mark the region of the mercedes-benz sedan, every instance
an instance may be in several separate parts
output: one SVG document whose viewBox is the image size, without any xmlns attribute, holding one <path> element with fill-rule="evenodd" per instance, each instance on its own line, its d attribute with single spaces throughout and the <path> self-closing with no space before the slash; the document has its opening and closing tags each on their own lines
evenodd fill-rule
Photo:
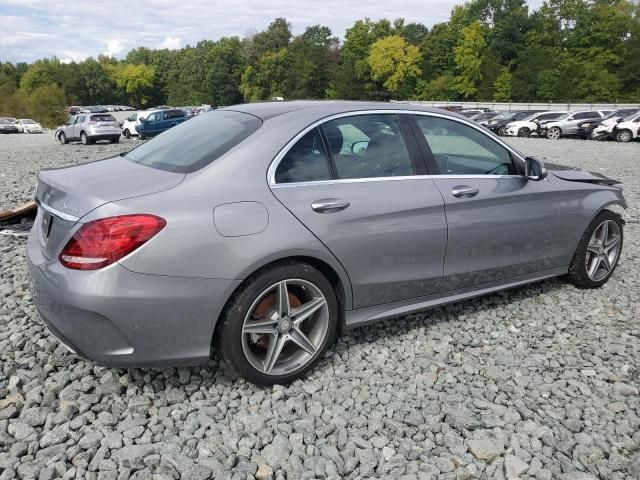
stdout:
<svg viewBox="0 0 640 480">
<path fill-rule="evenodd" d="M 38 215 L 28 241 L 28 258 L 37 308 L 53 334 L 74 353 L 106 366 L 174 365 L 207 362 L 213 347 L 228 364 L 253 383 L 266 384 L 289 382 L 311 368 L 341 331 L 375 321 L 564 274 L 578 287 L 599 287 L 609 279 L 618 263 L 623 241 L 623 221 L 609 207 L 626 205 L 620 184 L 601 175 L 549 165 L 520 153 L 487 130 L 455 113 L 401 104 L 303 101 L 236 105 L 199 116 L 122 155 L 82 165 L 40 171 L 37 191 Z"/>
</svg>

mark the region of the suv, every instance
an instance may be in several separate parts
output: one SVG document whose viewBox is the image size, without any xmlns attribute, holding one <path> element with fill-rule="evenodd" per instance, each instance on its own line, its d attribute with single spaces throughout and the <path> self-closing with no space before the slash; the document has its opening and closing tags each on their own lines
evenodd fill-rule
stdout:
<svg viewBox="0 0 640 480">
<path fill-rule="evenodd" d="M 578 125 L 587 120 L 600 120 L 611 112 L 610 110 L 599 110 L 597 111 L 579 111 L 569 112 L 557 119 L 539 122 L 538 135 L 545 136 L 550 139 L 558 139 L 563 136 L 572 135 L 577 135 Z"/>
<path fill-rule="evenodd" d="M 137 126 L 141 125 L 143 119 L 152 113 L 153 113 L 159 110 L 155 109 L 149 109 L 151 110 L 140 111 L 132 113 L 123 123 L 121 128 L 122 134 L 127 139 L 133 136 L 138 136 L 138 133 L 136 129 Z"/>
<path fill-rule="evenodd" d="M 150 113 L 144 118 L 140 118 L 141 124 L 134 126 L 141 139 L 154 136 L 159 134 L 180 123 L 184 122 L 187 118 L 184 111 L 179 109 L 168 109 L 164 110 L 161 110 Z"/>
<path fill-rule="evenodd" d="M 503 115 L 497 116 L 490 120 L 486 126 L 495 133 L 501 136 L 506 135 L 506 128 L 507 124 L 525 119 L 535 113 L 542 112 L 542 110 L 522 110 L 518 111 L 513 111 L 504 113 Z"/>
<path fill-rule="evenodd" d="M 62 125 L 56 130 L 55 135 L 62 145 L 74 140 L 79 140 L 85 145 L 93 143 L 98 140 L 108 140 L 112 143 L 118 143 L 120 136 L 120 126 L 116 119 L 110 114 L 81 114 L 72 116 L 64 125 Z"/>
</svg>

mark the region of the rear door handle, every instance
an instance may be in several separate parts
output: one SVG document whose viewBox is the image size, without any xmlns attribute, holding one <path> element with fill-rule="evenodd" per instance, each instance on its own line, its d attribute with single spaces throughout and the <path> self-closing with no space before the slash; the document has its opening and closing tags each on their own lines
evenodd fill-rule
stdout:
<svg viewBox="0 0 640 480">
<path fill-rule="evenodd" d="M 350 206 L 350 202 L 343 200 L 336 199 L 332 198 L 326 199 L 320 199 L 315 201 L 311 204 L 311 208 L 316 212 L 321 213 L 334 213 L 345 209 Z"/>
<path fill-rule="evenodd" d="M 465 185 L 457 186 L 452 188 L 451 192 L 454 197 L 461 198 L 471 198 L 475 196 L 479 193 L 479 189 Z"/>
</svg>

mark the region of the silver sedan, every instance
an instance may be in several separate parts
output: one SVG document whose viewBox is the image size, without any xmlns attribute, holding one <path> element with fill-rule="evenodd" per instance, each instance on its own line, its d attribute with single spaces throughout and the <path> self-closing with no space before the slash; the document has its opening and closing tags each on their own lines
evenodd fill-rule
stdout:
<svg viewBox="0 0 640 480">
<path fill-rule="evenodd" d="M 547 164 L 514 150 L 495 135 L 460 115 L 421 107 L 381 103 L 299 101 L 239 105 L 209 112 L 174 128 L 121 156 L 67 168 L 40 171 L 36 198 L 40 209 L 26 247 L 36 306 L 53 334 L 72 352 L 106 366 L 178 365 L 207 362 L 213 347 L 230 366 L 252 382 L 265 385 L 292 381 L 312 367 L 340 332 L 375 321 L 556 276 L 565 276 L 579 288 L 598 288 L 611 277 L 621 253 L 624 222 L 611 206 L 626 207 L 620 183 L 601 175 Z"/>
</svg>

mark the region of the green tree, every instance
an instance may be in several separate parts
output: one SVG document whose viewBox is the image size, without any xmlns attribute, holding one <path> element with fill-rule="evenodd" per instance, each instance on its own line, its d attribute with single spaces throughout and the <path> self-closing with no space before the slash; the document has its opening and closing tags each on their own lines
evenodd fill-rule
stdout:
<svg viewBox="0 0 640 480">
<path fill-rule="evenodd" d="M 470 25 L 462 30 L 462 36 L 456 48 L 454 49 L 456 69 L 458 73 L 455 79 L 455 85 L 458 92 L 467 98 L 476 94 L 479 84 L 482 79 L 482 65 L 486 52 L 487 47 L 482 30 L 482 27 L 479 21 L 475 21 Z"/>
<path fill-rule="evenodd" d="M 53 127 L 61 123 L 68 117 L 63 110 L 67 103 L 67 99 L 63 89 L 54 83 L 49 85 L 41 86 L 36 88 L 27 95 L 24 90 L 20 96 L 22 111 L 25 115 L 35 119 L 41 123 L 44 127 Z"/>
<path fill-rule="evenodd" d="M 512 98 L 512 75 L 508 67 L 502 67 L 498 76 L 495 81 L 494 86 L 493 100 L 499 102 L 510 102 Z"/>
<path fill-rule="evenodd" d="M 120 63 L 113 65 L 106 65 L 105 68 L 109 76 L 127 99 L 129 104 L 145 106 L 148 101 L 149 91 L 153 84 L 153 79 L 155 71 L 154 68 L 143 64 L 135 64 Z"/>
<path fill-rule="evenodd" d="M 392 35 L 379 40 L 371 45 L 368 60 L 373 79 L 383 81 L 384 87 L 397 99 L 399 94 L 409 94 L 407 87 L 410 82 L 420 75 L 421 52 L 418 47 L 407 43 L 402 36 Z"/>
</svg>

